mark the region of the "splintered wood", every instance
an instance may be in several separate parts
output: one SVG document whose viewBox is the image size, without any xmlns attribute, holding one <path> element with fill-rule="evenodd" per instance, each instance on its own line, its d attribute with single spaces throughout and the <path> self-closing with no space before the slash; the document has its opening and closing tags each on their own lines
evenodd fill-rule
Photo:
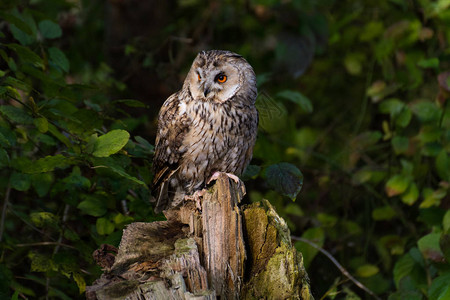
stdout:
<svg viewBox="0 0 450 300">
<path fill-rule="evenodd" d="M 266 201 L 245 207 L 241 210 L 238 205 L 246 192 L 242 183 L 238 185 L 231 181 L 225 174 L 221 174 L 213 187 L 204 193 L 201 203 L 189 202 L 182 207 L 164 212 L 168 221 L 148 223 L 131 223 L 125 230 L 114 263 L 110 266 L 104 266 L 104 274 L 87 288 L 86 299 L 219 299 L 310 299 L 309 287 L 301 256 L 290 243 L 289 231 L 283 219 L 278 216 L 271 205 Z M 105 253 L 108 262 L 112 253 Z M 105 261 L 100 256 L 96 261 Z M 98 257 L 102 252 L 96 252 Z"/>
</svg>

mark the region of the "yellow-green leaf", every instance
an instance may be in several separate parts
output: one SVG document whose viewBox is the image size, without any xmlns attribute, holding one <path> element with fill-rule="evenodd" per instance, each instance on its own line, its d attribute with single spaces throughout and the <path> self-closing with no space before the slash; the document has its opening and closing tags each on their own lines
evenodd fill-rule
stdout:
<svg viewBox="0 0 450 300">
<path fill-rule="evenodd" d="M 114 224 L 107 219 L 105 218 L 98 218 L 96 224 L 96 228 L 99 235 L 107 235 L 113 232 L 115 227 Z"/>
<path fill-rule="evenodd" d="M 377 266 L 369 264 L 367 264 L 357 268 L 356 272 L 359 277 L 364 277 L 364 278 L 373 276 L 379 272 L 379 268 Z"/>
<path fill-rule="evenodd" d="M 46 118 L 37 118 L 36 120 L 35 118 L 33 122 L 37 129 L 42 133 L 46 133 L 48 130 L 48 122 Z"/>
<path fill-rule="evenodd" d="M 92 154 L 97 157 L 107 157 L 118 152 L 126 145 L 128 141 L 130 136 L 127 131 L 118 129 L 119 130 L 113 130 L 99 137 L 96 141 L 94 146 L 94 150 Z"/>
<path fill-rule="evenodd" d="M 403 175 L 394 175 L 394 176 L 390 178 L 386 184 L 385 189 L 386 192 L 389 197 L 393 197 L 394 196 L 399 195 L 406 191 L 410 183 L 410 178 L 407 177 Z"/>
</svg>

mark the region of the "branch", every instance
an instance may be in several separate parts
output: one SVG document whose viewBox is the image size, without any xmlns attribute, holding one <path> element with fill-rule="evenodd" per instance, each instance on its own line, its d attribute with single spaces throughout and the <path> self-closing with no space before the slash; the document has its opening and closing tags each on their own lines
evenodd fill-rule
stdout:
<svg viewBox="0 0 450 300">
<path fill-rule="evenodd" d="M 357 286 L 361 289 L 363 290 L 374 298 L 378 300 L 381 300 L 377 295 L 365 286 L 355 278 L 336 260 L 329 252 L 322 248 L 318 245 L 311 241 L 300 237 L 295 236 L 291 236 L 292 239 L 306 243 L 319 251 L 332 261 L 335 265 L 341 272 L 344 276 L 345 276 Z"/>
</svg>

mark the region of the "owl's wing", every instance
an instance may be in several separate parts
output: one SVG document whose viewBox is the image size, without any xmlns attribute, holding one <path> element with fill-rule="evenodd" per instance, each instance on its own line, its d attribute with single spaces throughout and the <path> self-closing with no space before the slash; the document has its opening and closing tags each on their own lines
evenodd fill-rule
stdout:
<svg viewBox="0 0 450 300">
<path fill-rule="evenodd" d="M 166 100 L 161 108 L 158 119 L 158 130 L 155 145 L 155 153 L 153 161 L 154 178 L 153 183 L 153 190 L 157 199 L 155 210 L 158 213 L 167 207 L 170 201 L 169 192 L 169 180 L 175 175 L 178 170 L 182 154 L 179 150 L 189 126 L 188 120 L 185 114 L 179 114 L 180 106 L 179 93 L 175 93 Z"/>
</svg>

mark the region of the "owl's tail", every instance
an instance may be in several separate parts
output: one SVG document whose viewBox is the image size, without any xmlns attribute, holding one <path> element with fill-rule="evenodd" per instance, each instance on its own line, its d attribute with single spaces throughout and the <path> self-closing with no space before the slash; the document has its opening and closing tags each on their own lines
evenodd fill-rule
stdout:
<svg viewBox="0 0 450 300">
<path fill-rule="evenodd" d="M 179 203 L 178 199 L 174 199 L 180 197 L 178 188 L 174 193 L 171 188 L 173 186 L 177 186 L 176 182 L 171 181 L 176 181 L 176 175 L 179 169 L 179 168 L 172 170 L 168 168 L 164 170 L 163 174 L 159 173 L 158 180 L 154 184 L 154 190 L 156 201 L 156 205 L 154 209 L 154 213 L 159 213 L 171 207 L 174 203 Z M 184 194 L 182 197 L 184 198 Z"/>
</svg>

